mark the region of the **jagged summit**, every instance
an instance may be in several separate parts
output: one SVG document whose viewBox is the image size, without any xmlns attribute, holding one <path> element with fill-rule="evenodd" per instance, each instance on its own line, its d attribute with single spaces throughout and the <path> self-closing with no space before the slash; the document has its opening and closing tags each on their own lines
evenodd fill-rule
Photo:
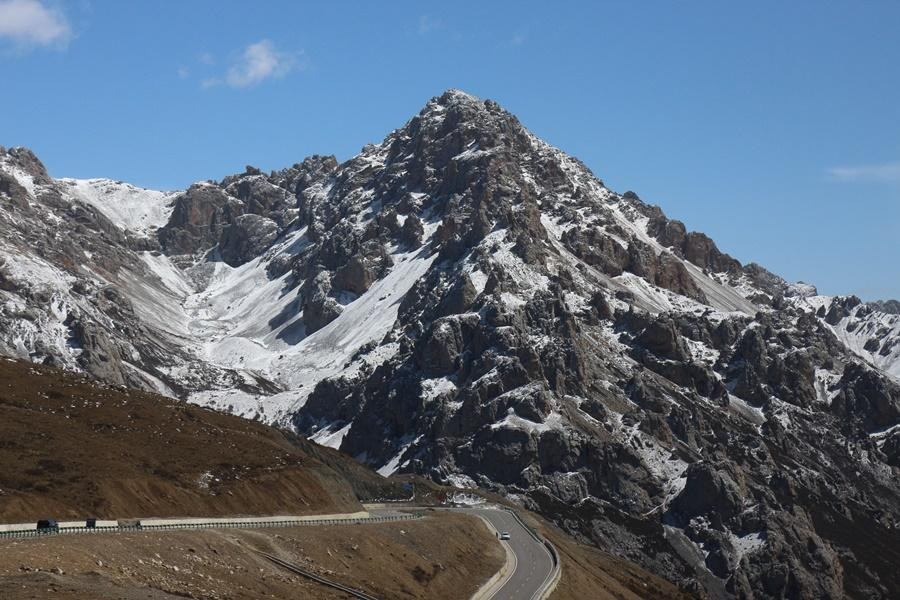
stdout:
<svg viewBox="0 0 900 600">
<path fill-rule="evenodd" d="M 465 107 L 477 111 L 485 110 L 488 105 L 496 104 L 490 100 L 485 100 L 459 89 L 451 88 L 441 94 L 430 99 L 422 109 L 419 114 L 435 111 L 439 111 L 454 107 Z"/>
<path fill-rule="evenodd" d="M 437 97 L 444 101 L 452 101 L 472 103 L 480 103 L 484 101 L 481 98 L 457 88 L 449 88 L 441 96 Z"/>
<path fill-rule="evenodd" d="M 320 443 L 339 448 L 387 474 L 409 470 L 446 483 L 486 487 L 536 508 L 581 537 L 713 597 L 885 597 L 900 585 L 896 571 L 900 496 L 900 317 L 880 305 L 821 295 L 809 284 L 790 284 L 756 264 L 744 265 L 634 194 L 611 191 L 579 161 L 537 138 L 494 102 L 450 90 L 432 100 L 406 124 L 345 162 L 318 155 L 271 174 L 254 169 L 168 195 L 106 181 L 57 181 L 43 175 L 24 151 L 0 153 L 0 353 L 84 371 L 113 383 L 142 387 L 236 414 L 291 427 Z"/>
</svg>

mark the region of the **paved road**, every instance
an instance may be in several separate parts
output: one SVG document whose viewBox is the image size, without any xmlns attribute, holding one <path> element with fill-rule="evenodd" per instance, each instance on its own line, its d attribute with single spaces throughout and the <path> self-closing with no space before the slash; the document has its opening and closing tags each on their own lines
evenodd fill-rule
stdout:
<svg viewBox="0 0 900 600">
<path fill-rule="evenodd" d="M 500 543 L 507 544 L 517 559 L 515 570 L 503 586 L 490 596 L 490 600 L 525 600 L 534 599 L 552 573 L 554 566 L 552 557 L 543 543 L 532 536 L 510 512 L 503 509 L 471 507 L 438 510 L 452 510 L 482 517 L 493 525 L 496 530 L 509 532 L 512 539 Z M 145 529 L 218 528 L 224 527 L 248 528 L 345 523 L 349 525 L 360 522 L 376 522 L 410 518 L 409 512 L 423 509 L 411 507 L 370 508 L 371 518 L 365 518 L 359 513 L 295 517 L 259 517 L 220 519 L 144 519 Z M 119 530 L 119 527 L 99 527 L 91 530 L 80 526 L 69 530 L 61 529 L 59 533 L 100 533 L 107 530 Z M 33 530 L 23 532 L 7 531 L 21 526 L 7 525 L 0 527 L 0 537 L 22 537 L 25 533 L 39 535 Z M 20 528 L 29 527 L 34 528 L 32 524 L 23 524 Z"/>
<path fill-rule="evenodd" d="M 501 542 L 509 545 L 516 557 L 516 569 L 507 582 L 491 596 L 491 600 L 528 600 L 533 599 L 554 570 L 553 558 L 543 543 L 534 539 L 512 514 L 505 510 L 499 509 L 473 507 L 452 509 L 456 511 L 479 516 L 487 520 L 499 531 L 509 532 L 511 539 L 507 542 Z M 372 510 L 372 514 L 396 514 L 397 509 L 392 510 Z"/>
<path fill-rule="evenodd" d="M 484 517 L 499 531 L 509 531 L 511 538 L 508 543 L 517 558 L 516 570 L 506 584 L 492 596 L 492 600 L 520 600 L 534 598 L 552 572 L 553 568 L 552 557 L 543 543 L 536 541 L 522 525 L 507 510 L 472 508 L 462 511 Z"/>
</svg>

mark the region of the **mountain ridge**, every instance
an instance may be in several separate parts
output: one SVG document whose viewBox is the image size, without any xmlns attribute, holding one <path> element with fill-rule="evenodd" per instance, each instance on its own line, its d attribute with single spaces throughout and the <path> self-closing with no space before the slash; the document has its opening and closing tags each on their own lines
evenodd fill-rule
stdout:
<svg viewBox="0 0 900 600">
<path fill-rule="evenodd" d="M 79 369 L 116 383 L 146 387 L 200 404 L 292 427 L 313 440 L 349 453 L 385 474 L 409 470 L 445 483 L 493 489 L 545 514 L 574 534 L 707 596 L 776 597 L 784 594 L 885 596 L 896 580 L 888 559 L 895 556 L 900 438 L 900 317 L 852 297 L 822 297 L 808 284 L 790 284 L 756 264 L 743 265 L 635 194 L 611 192 L 584 164 L 538 139 L 496 103 L 453 90 L 434 98 L 410 121 L 346 162 L 319 155 L 269 175 L 253 169 L 155 200 L 172 204 L 165 226 L 124 232 L 97 204 L 102 195 L 53 181 L 30 151 L 0 152 L 1 219 L 16 214 L 1 238 L 2 352 Z M 841 506 L 871 531 L 851 535 L 834 506 Z M 882 556 L 867 553 L 874 536 L 881 536 Z M 865 557 L 866 570 L 851 566 L 854 557 Z"/>
</svg>

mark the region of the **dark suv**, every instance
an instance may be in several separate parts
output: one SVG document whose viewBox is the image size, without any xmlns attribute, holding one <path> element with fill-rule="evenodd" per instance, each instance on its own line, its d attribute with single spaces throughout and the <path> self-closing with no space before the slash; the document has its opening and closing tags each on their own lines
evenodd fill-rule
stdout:
<svg viewBox="0 0 900 600">
<path fill-rule="evenodd" d="M 57 532 L 59 529 L 59 525 L 57 520 L 53 519 L 42 519 L 37 522 L 37 527 L 36 527 L 39 532 Z"/>
</svg>

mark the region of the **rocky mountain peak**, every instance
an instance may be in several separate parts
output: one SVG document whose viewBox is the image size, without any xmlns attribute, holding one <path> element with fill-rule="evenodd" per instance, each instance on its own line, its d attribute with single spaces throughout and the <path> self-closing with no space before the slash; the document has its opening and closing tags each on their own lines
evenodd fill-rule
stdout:
<svg viewBox="0 0 900 600">
<path fill-rule="evenodd" d="M 485 102 L 476 96 L 457 88 L 448 88 L 441 96 L 435 97 L 441 102 L 445 104 L 453 103 L 482 104 Z"/>
<path fill-rule="evenodd" d="M 443 152 L 432 151 L 428 154 L 437 159 L 448 160 L 467 151 L 471 154 L 484 153 L 502 149 L 511 150 L 525 148 L 522 144 L 527 138 L 527 133 L 516 118 L 491 100 L 483 100 L 458 90 L 449 90 L 442 95 L 431 99 L 422 110 L 391 138 L 398 150 L 391 153 L 394 157 L 401 150 L 424 152 L 433 144 L 438 143 Z"/>
<path fill-rule="evenodd" d="M 449 117 L 446 127 L 454 127 L 470 122 L 478 125 L 494 119 L 512 117 L 494 101 L 482 99 L 458 89 L 449 89 L 439 96 L 432 97 L 411 121 L 418 119 L 423 119 L 427 121 L 437 120 L 442 121 Z"/>
<path fill-rule="evenodd" d="M 487 487 L 548 515 L 574 534 L 709 597 L 886 597 L 900 585 L 895 568 L 900 499 L 900 318 L 885 306 L 821 295 L 809 284 L 790 284 L 757 264 L 744 265 L 635 194 L 611 191 L 581 162 L 535 137 L 497 104 L 452 89 L 431 100 L 406 124 L 345 162 L 318 155 L 271 174 L 254 169 L 168 195 L 106 182 L 40 180 L 6 152 L 0 166 L 0 352 L 86 371 L 112 382 L 153 389 L 215 408 L 288 426 L 322 444 L 339 448 L 387 474 L 406 470 L 454 485 Z M 155 210 L 115 212 L 110 201 L 128 197 Z"/>
</svg>

